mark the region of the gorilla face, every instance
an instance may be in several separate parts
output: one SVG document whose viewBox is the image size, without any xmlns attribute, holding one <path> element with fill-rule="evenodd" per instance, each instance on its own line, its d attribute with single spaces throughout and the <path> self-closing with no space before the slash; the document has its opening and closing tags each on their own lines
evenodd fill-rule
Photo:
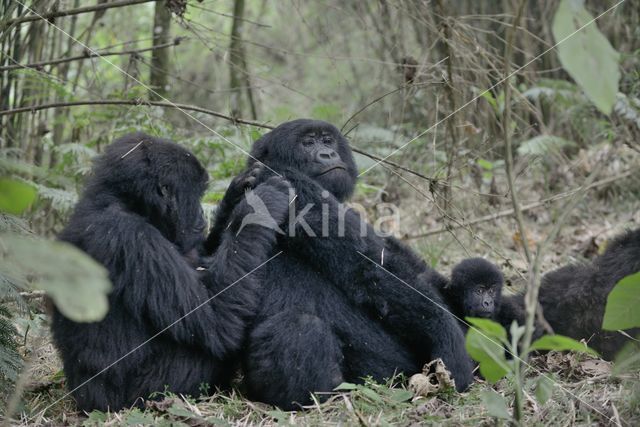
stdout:
<svg viewBox="0 0 640 427">
<path fill-rule="evenodd" d="M 208 174 L 192 153 L 167 140 L 150 136 L 143 133 L 135 133 L 124 137 L 116 144 L 111 144 L 95 166 L 93 184 L 102 188 L 93 190 L 109 194 L 121 201 L 132 211 L 144 217 L 184 253 L 188 252 L 202 239 L 206 224 L 200 202 L 208 180 Z"/>
<path fill-rule="evenodd" d="M 346 140 L 334 126 L 326 122 L 306 119 L 300 119 L 282 124 L 272 131 L 266 134 L 255 143 L 251 153 L 252 157 L 249 161 L 250 166 L 257 159 L 276 171 L 292 168 L 298 170 L 311 178 L 341 201 L 346 200 L 352 193 L 355 187 L 357 171 L 351 151 Z"/>
<path fill-rule="evenodd" d="M 473 317 L 491 318 L 500 303 L 503 280 L 502 274 L 496 266 L 481 258 L 473 258 L 464 260 L 455 266 L 452 272 L 450 289 L 449 292 L 454 295 L 452 303 L 461 306 L 463 315 Z"/>
</svg>

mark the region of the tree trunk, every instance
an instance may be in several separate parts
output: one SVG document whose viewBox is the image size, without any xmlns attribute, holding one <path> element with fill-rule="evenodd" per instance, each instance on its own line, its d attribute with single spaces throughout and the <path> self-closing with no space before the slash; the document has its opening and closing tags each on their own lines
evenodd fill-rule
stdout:
<svg viewBox="0 0 640 427">
<path fill-rule="evenodd" d="M 160 100 L 166 97 L 168 86 L 168 76 L 170 65 L 170 49 L 155 49 L 152 54 L 150 74 L 149 82 L 152 89 L 149 94 L 150 100 Z M 155 9 L 153 29 L 153 46 L 168 43 L 170 39 L 171 12 L 165 6 L 164 2 L 156 2 Z"/>
<path fill-rule="evenodd" d="M 251 85 L 247 66 L 244 48 L 241 37 L 244 19 L 244 0 L 235 0 L 234 4 L 233 19 L 231 34 L 231 38 L 229 50 L 230 54 L 230 87 L 231 91 L 230 105 L 231 115 L 234 117 L 241 117 L 243 112 L 242 91 L 242 85 L 246 85 L 246 93 L 251 112 L 251 116 L 254 121 L 257 117 L 257 113 L 251 89 Z"/>
</svg>

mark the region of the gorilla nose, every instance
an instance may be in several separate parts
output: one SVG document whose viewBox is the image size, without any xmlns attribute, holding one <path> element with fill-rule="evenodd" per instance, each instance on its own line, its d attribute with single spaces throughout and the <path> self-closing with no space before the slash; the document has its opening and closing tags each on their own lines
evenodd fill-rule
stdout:
<svg viewBox="0 0 640 427">
<path fill-rule="evenodd" d="M 338 155 L 334 150 L 325 148 L 323 149 L 319 149 L 316 154 L 316 158 L 319 162 L 324 163 L 333 163 L 338 160 L 339 160 L 339 156 Z"/>
<path fill-rule="evenodd" d="M 483 301 L 483 304 L 484 308 L 488 308 L 487 309 L 492 307 L 493 306 L 493 302 L 488 300 L 484 300 L 486 301 Z"/>
</svg>

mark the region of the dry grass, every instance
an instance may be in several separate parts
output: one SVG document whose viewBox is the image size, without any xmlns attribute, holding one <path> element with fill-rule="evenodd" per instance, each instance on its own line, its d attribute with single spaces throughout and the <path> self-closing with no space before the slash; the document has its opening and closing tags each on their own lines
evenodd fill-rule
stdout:
<svg viewBox="0 0 640 427">
<path fill-rule="evenodd" d="M 266 425 L 279 424 L 302 425 L 492 425 L 497 421 L 487 413 L 482 401 L 482 393 L 492 388 L 512 402 L 513 384 L 507 378 L 492 386 L 480 380 L 465 394 L 448 393 L 430 398 L 404 399 L 407 395 L 385 385 L 367 383 L 366 388 L 344 393 L 334 393 L 325 403 L 314 405 L 305 411 L 288 413 L 244 399 L 237 391 L 196 400 L 179 396 L 168 395 L 160 402 L 149 403 L 144 411 L 136 409 L 106 414 L 95 412 L 90 415 L 77 413 L 70 398 L 64 398 L 64 379 L 60 374 L 60 364 L 48 336 L 34 338 L 32 333 L 26 347 L 31 355 L 30 386 L 25 396 L 20 416 L 12 421 L 18 425 Z M 526 425 L 640 425 L 640 373 L 620 377 L 611 376 L 611 364 L 580 355 L 551 353 L 533 358 L 526 380 Z M 544 269 L 548 270 L 573 260 L 591 257 L 606 246 L 607 240 L 624 229 L 640 227 L 640 175 L 636 174 L 604 187 L 590 191 L 581 205 L 573 214 L 544 260 Z M 426 238 L 408 241 L 443 273 L 463 257 L 481 255 L 501 265 L 510 284 L 516 289 L 521 288 L 527 268 L 521 253 L 513 219 L 506 217 Z M 401 197 L 402 222 L 397 226 L 400 234 L 418 234 L 436 226 L 437 209 L 410 186 L 401 182 L 396 189 Z M 475 187 L 471 179 L 462 175 L 460 185 L 454 190 L 455 219 L 480 217 L 509 207 L 506 198 L 493 205 L 488 203 L 488 197 L 477 194 L 487 189 Z M 545 235 L 562 206 L 562 201 L 530 211 L 525 216 L 530 241 L 535 244 Z M 523 203 L 542 199 L 558 192 L 540 185 L 549 170 L 530 168 L 518 178 Z M 574 188 L 580 184 L 582 175 L 603 155 L 597 147 L 574 160 L 564 171 L 562 188 Z M 640 169 L 640 154 L 631 150 L 623 150 L 604 174 L 610 177 L 630 168 Z M 535 399 L 535 381 L 540 372 L 549 374 L 555 382 L 553 397 L 543 405 Z M 379 195 L 359 195 L 358 201 L 370 207 Z M 498 176 L 497 186 L 504 189 L 503 180 Z M 408 178 L 417 186 L 425 187 L 424 183 Z M 374 186 L 377 179 L 374 175 L 367 181 Z M 41 411 L 56 401 L 46 412 Z"/>
</svg>

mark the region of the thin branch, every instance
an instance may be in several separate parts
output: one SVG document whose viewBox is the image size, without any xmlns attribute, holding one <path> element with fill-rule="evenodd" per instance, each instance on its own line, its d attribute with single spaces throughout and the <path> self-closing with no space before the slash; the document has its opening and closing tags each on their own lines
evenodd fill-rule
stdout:
<svg viewBox="0 0 640 427">
<path fill-rule="evenodd" d="M 111 105 L 156 106 L 166 108 L 174 108 L 189 111 L 199 112 L 219 118 L 227 120 L 237 124 L 243 124 L 271 130 L 276 127 L 260 122 L 241 118 L 237 118 L 197 106 L 185 104 L 178 104 L 170 102 L 156 101 L 151 101 L 139 99 L 132 100 L 96 100 L 78 101 L 60 102 L 28 106 L 7 110 L 0 110 L 0 116 L 34 112 L 47 109 L 79 106 L 96 105 Z M 432 178 L 389 160 L 386 160 L 355 147 L 351 147 L 352 151 L 406 172 L 410 173 L 431 183 L 437 182 L 437 179 Z"/>
<path fill-rule="evenodd" d="M 451 230 L 494 220 L 513 215 L 514 209 L 508 209 L 492 214 L 476 218 L 462 223 L 458 225 L 450 225 L 431 229 L 423 233 L 407 236 L 403 240 L 408 240 L 422 238 L 447 232 Z M 581 188 L 573 190 L 538 201 L 520 207 L 521 212 L 525 212 L 565 198 L 570 196 L 581 190 Z M 597 181 L 593 183 L 586 188 L 588 190 L 610 184 L 621 179 L 623 179 L 638 173 L 638 168 L 632 168 L 620 174 Z"/>
<path fill-rule="evenodd" d="M 273 129 L 273 127 L 265 125 L 256 121 L 236 118 L 211 110 L 196 106 L 191 105 L 160 101 L 151 101 L 139 99 L 131 100 L 97 100 L 79 101 L 59 102 L 29 106 L 8 110 L 4 110 L 0 111 L 0 116 L 32 112 L 48 109 L 64 107 L 68 107 L 92 105 L 112 105 L 155 106 L 167 108 L 173 108 L 190 111 L 199 112 L 227 120 L 237 123 L 266 128 Z"/>
<path fill-rule="evenodd" d="M 39 14 L 40 15 L 33 14 L 8 20 L 1 24 L 3 28 L 7 28 L 12 25 L 35 21 L 42 19 L 50 20 L 54 18 L 74 15 L 86 13 L 127 6 L 151 2 L 156 2 L 159 0 L 121 0 L 107 3 L 103 3 L 90 6 Z"/>
<path fill-rule="evenodd" d="M 33 68 L 38 69 L 44 66 L 51 65 L 56 65 L 64 63 L 97 57 L 124 55 L 135 55 L 146 52 L 179 45 L 183 41 L 189 39 L 186 37 L 177 37 L 171 42 L 147 48 L 112 52 L 101 52 L 103 53 L 85 51 L 83 55 L 73 56 L 74 57 L 61 58 L 33 63 L 27 64 L 17 64 L 0 67 L 0 72 L 26 68 Z"/>
<path fill-rule="evenodd" d="M 506 172 L 510 195 L 514 214 L 521 237 L 522 245 L 527 262 L 531 263 L 532 259 L 525 230 L 523 216 L 519 204 L 515 183 L 513 168 L 514 163 L 513 158 L 512 142 L 511 119 L 511 88 L 510 79 L 511 71 L 510 67 L 514 40 L 514 36 L 523 12 L 527 0 L 522 0 L 518 8 L 517 14 L 510 29 L 506 43 L 504 58 L 505 69 L 504 70 L 504 96 L 503 127 L 505 147 L 505 160 Z"/>
</svg>

